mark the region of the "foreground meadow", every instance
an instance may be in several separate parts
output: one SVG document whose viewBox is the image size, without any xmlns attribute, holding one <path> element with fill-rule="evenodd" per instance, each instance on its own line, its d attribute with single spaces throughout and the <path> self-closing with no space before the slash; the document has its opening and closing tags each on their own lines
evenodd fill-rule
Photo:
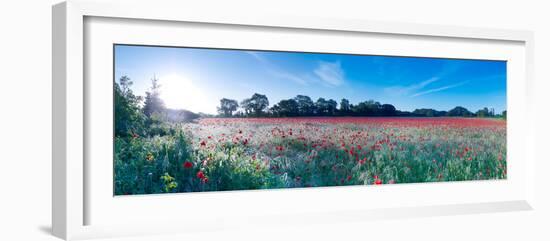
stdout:
<svg viewBox="0 0 550 241">
<path fill-rule="evenodd" d="M 370 185 L 451 181 L 501 179 L 506 178 L 506 120 L 482 118 L 420 118 L 321 117 L 317 118 L 205 118 L 193 123 L 171 124 L 152 138 L 135 135 L 129 138 L 115 138 L 115 195 L 155 193 L 261 189 L 353 185 Z"/>
</svg>

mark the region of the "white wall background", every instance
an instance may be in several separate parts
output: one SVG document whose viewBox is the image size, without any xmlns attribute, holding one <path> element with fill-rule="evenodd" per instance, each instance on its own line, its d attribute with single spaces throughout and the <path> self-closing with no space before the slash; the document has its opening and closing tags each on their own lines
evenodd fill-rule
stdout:
<svg viewBox="0 0 550 241">
<path fill-rule="evenodd" d="M 536 118 L 538 163 L 537 170 L 537 198 L 534 211 L 526 212 L 469 215 L 356 223 L 337 223 L 330 225 L 303 225 L 295 227 L 255 230 L 226 230 L 222 233 L 199 233 L 175 236 L 128 238 L 116 240 L 176 240 L 189 239 L 212 240 L 226 239 L 255 240 L 285 240 L 289 239 L 320 240 L 398 240 L 408 239 L 417 240 L 550 240 L 550 180 L 545 176 L 550 167 L 544 154 L 550 142 L 549 108 L 550 98 L 550 84 L 547 70 L 550 66 L 550 8 L 545 1 L 460 0 L 456 1 L 426 0 L 382 0 L 370 1 L 362 0 L 314 1 L 280 0 L 260 1 L 228 0 L 218 1 L 189 1 L 190 6 L 206 7 L 214 14 L 219 11 L 233 11 L 244 14 L 249 11 L 265 11 L 289 15 L 363 19 L 483 27 L 533 30 L 535 34 L 535 76 L 537 108 L 544 112 L 532 117 Z M 51 222 L 51 45 L 51 6 L 59 0 L 2 0 L 0 7 L 0 240 L 57 240 L 50 234 Z"/>
</svg>

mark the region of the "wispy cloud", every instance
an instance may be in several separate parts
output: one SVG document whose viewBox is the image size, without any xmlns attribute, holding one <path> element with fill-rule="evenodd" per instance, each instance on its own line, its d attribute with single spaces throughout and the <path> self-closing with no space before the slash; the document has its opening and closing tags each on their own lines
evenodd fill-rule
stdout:
<svg viewBox="0 0 550 241">
<path fill-rule="evenodd" d="M 305 85 L 304 86 L 308 85 L 308 81 L 304 78 L 287 72 L 280 71 L 268 70 L 268 72 L 272 74 L 274 76 L 279 78 L 286 79 L 293 81 L 301 85 Z"/>
<path fill-rule="evenodd" d="M 345 75 L 340 62 L 333 62 L 319 61 L 315 69 L 309 70 L 302 74 L 297 74 L 282 70 L 279 68 L 260 53 L 251 51 L 247 51 L 245 52 L 261 63 L 268 73 L 277 78 L 290 80 L 298 84 L 305 86 L 314 83 L 321 83 L 328 87 L 336 87 L 345 83 Z"/>
<path fill-rule="evenodd" d="M 245 52 L 250 55 L 257 60 L 262 63 L 268 72 L 269 73 L 274 76 L 278 78 L 290 80 L 294 82 L 304 86 L 308 84 L 308 81 L 304 78 L 298 75 L 283 71 L 278 68 L 273 64 L 266 58 L 260 54 L 256 52 L 248 51 Z"/>
<path fill-rule="evenodd" d="M 458 83 L 441 87 L 430 89 L 413 94 L 411 97 L 416 97 L 431 93 L 433 93 L 449 89 L 461 86 L 469 82 L 470 81 L 464 81 L 459 83 Z"/>
<path fill-rule="evenodd" d="M 460 69 L 461 64 L 446 64 L 441 67 L 439 72 L 432 77 L 428 79 L 406 86 L 391 86 L 384 89 L 385 93 L 392 96 L 404 96 L 415 97 L 427 94 L 444 90 L 457 87 L 466 83 L 464 82 L 440 87 L 431 89 L 425 90 L 426 87 L 430 86 L 434 83 L 446 78 L 446 77 L 455 73 Z"/>
<path fill-rule="evenodd" d="M 437 81 L 441 78 L 437 77 L 432 77 L 432 78 L 419 82 L 406 86 L 393 86 L 385 88 L 384 91 L 388 94 L 393 96 L 397 96 L 408 95 L 415 92 L 420 90 L 432 83 Z"/>
<path fill-rule="evenodd" d="M 248 54 L 257 60 L 265 64 L 270 64 L 265 57 L 262 56 L 258 53 L 250 51 L 245 51 L 246 54 Z"/>
<path fill-rule="evenodd" d="M 339 61 L 335 62 L 330 62 L 320 61 L 318 67 L 314 70 L 314 74 L 322 80 L 324 84 L 335 87 L 344 84 L 345 81 L 344 76 L 344 72 Z"/>
</svg>

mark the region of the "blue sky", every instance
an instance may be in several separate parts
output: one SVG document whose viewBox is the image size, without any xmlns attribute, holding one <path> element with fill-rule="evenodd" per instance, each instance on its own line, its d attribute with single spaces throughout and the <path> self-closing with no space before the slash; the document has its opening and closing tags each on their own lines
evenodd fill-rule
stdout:
<svg viewBox="0 0 550 241">
<path fill-rule="evenodd" d="M 139 95 L 143 95 L 150 86 L 150 79 L 156 76 L 161 84 L 161 96 L 169 108 L 183 108 L 196 112 L 215 113 L 220 99 L 224 97 L 240 101 L 257 93 L 265 94 L 269 99 L 270 107 L 283 99 L 288 99 L 300 94 L 310 96 L 314 101 L 321 97 L 339 101 L 345 97 L 353 104 L 370 99 L 385 103 L 393 104 L 399 110 L 411 111 L 417 108 L 431 108 L 439 110 L 448 110 L 456 106 L 463 106 L 474 112 L 483 107 L 494 108 L 497 114 L 506 109 L 506 61 L 470 60 L 403 57 L 282 52 L 158 47 L 115 45 L 115 79 L 127 74 L 134 83 L 132 90 Z"/>
</svg>

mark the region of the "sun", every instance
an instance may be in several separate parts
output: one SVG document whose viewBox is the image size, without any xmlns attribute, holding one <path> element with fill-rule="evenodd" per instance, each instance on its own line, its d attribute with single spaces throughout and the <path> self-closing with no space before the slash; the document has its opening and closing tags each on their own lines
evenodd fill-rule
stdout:
<svg viewBox="0 0 550 241">
<path fill-rule="evenodd" d="M 202 90 L 189 78 L 180 74 L 169 74 L 171 75 L 161 76 L 158 79 L 160 85 L 160 96 L 167 108 L 176 109 L 185 109 L 196 113 L 200 112 L 207 113 L 214 113 L 216 108 L 207 94 L 207 93 Z"/>
</svg>

